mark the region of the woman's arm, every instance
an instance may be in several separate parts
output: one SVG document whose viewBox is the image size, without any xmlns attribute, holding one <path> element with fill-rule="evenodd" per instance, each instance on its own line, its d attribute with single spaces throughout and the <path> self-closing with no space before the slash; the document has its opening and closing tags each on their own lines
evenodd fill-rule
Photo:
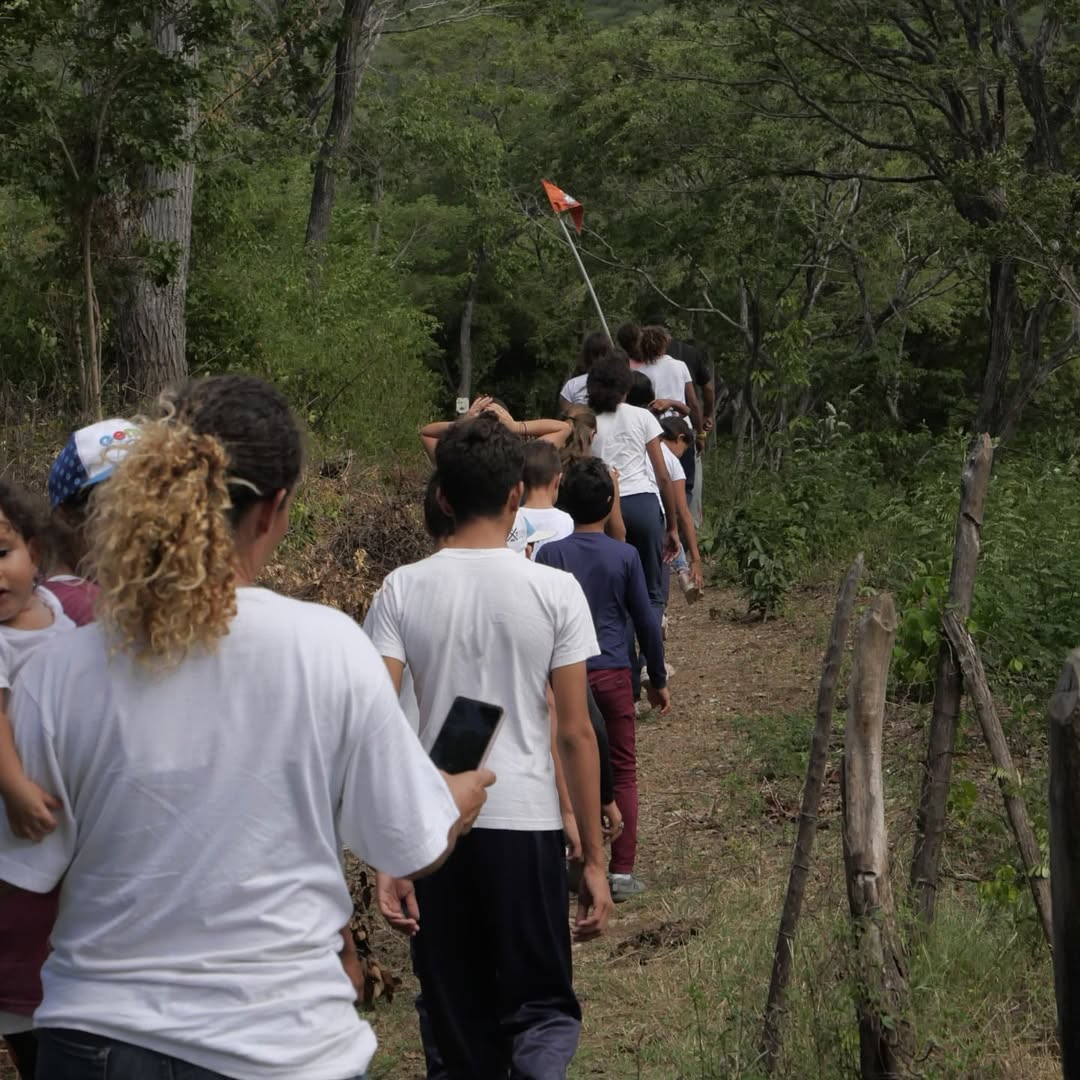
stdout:
<svg viewBox="0 0 1080 1080">
<path fill-rule="evenodd" d="M 569 438 L 573 427 L 566 421 L 555 419 L 515 420 L 507 410 L 495 403 L 490 403 L 486 410 L 492 412 L 509 429 L 524 438 L 534 438 L 551 443 L 557 448 L 561 448 Z"/>
<path fill-rule="evenodd" d="M 424 449 L 432 464 L 435 460 L 435 451 L 439 438 L 447 430 L 458 421 L 439 421 L 428 424 L 421 428 L 419 435 Z M 484 411 L 492 407 L 493 401 L 490 396 L 482 395 L 474 400 L 462 419 L 468 419 L 479 415 Z"/>
<path fill-rule="evenodd" d="M 571 424 L 563 420 L 549 419 L 538 419 L 520 423 L 525 435 L 550 443 L 558 449 L 563 447 L 569 438 L 572 430 Z"/>
<path fill-rule="evenodd" d="M 433 465 L 434 463 L 436 446 L 441 435 L 453 425 L 454 421 L 442 421 L 429 424 L 420 429 L 419 436 L 426 454 Z"/>
<path fill-rule="evenodd" d="M 646 443 L 646 449 L 654 472 L 666 518 L 665 560 L 670 561 L 678 554 L 679 544 L 676 507 L 672 484 L 660 443 L 660 436 L 655 436 Z"/>
</svg>

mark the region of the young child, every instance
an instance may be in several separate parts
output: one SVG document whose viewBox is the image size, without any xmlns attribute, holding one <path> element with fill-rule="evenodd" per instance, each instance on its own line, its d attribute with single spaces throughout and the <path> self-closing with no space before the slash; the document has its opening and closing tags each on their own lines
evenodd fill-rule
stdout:
<svg viewBox="0 0 1080 1080">
<path fill-rule="evenodd" d="M 611 754 L 616 798 L 625 825 L 622 834 L 613 841 L 609 870 L 612 896 L 616 903 L 641 894 L 646 886 L 633 875 L 636 852 L 638 810 L 635 735 L 635 700 L 626 628 L 631 620 L 638 640 L 642 645 L 650 676 L 649 701 L 664 716 L 671 706 L 659 623 L 650 601 L 640 560 L 634 548 L 605 536 L 604 527 L 613 502 L 614 488 L 611 476 L 601 460 L 589 458 L 574 464 L 563 480 L 563 501 L 575 523 L 573 536 L 544 546 L 536 561 L 572 573 L 586 593 L 601 653 L 587 661 L 588 681 L 605 721 Z"/>
<path fill-rule="evenodd" d="M 523 504 L 516 514 L 514 525 L 507 539 L 508 546 L 515 550 L 531 549 L 529 557 L 533 559 L 544 544 L 569 536 L 573 532 L 574 524 L 567 512 L 556 507 L 562 473 L 559 451 L 549 443 L 538 440 L 526 445 L 523 473 L 524 491 Z"/>
<path fill-rule="evenodd" d="M 109 419 L 78 430 L 71 435 L 50 469 L 48 480 L 48 492 L 51 506 L 49 574 L 45 583 L 77 627 L 93 622 L 97 586 L 79 574 L 86 555 L 85 529 L 94 491 L 99 483 L 111 475 L 115 467 L 138 437 L 139 427 L 129 420 Z"/>
<path fill-rule="evenodd" d="M 28 496 L 0 482 L 0 790 L 13 834 L 36 842 L 56 827 L 55 813 L 61 810 L 60 801 L 26 777 L 16 749 L 11 724 L 6 711 L 12 683 L 31 654 L 43 641 L 60 632 L 76 628 L 51 592 L 36 586 L 45 531 L 43 517 Z M 15 889 L 0 894 L 0 1030 L 24 1080 L 34 1077 L 36 1049 L 31 1017 L 41 998 L 40 970 L 48 952 L 48 936 L 57 913 L 58 889 L 43 895 Z"/>
<path fill-rule="evenodd" d="M 700 598 L 704 583 L 701 557 L 698 547 L 696 530 L 686 491 L 687 483 L 680 461 L 694 444 L 692 432 L 685 419 L 668 415 L 661 420 L 662 433 L 661 442 L 673 484 L 678 521 L 685 548 L 671 565 L 678 575 L 681 588 L 688 603 L 692 603 Z"/>
<path fill-rule="evenodd" d="M 59 632 L 74 629 L 74 622 L 65 615 L 59 602 L 51 592 L 37 584 L 46 534 L 42 518 L 30 498 L 6 484 L 0 483 L 0 700 L 0 792 L 12 831 L 20 838 L 38 840 L 57 826 L 53 814 L 60 806 L 56 799 L 26 777 L 19 759 L 6 706 L 13 680 L 31 653 L 46 639 Z"/>
<path fill-rule="evenodd" d="M 597 749 L 586 706 L 586 660 L 598 650 L 587 603 L 577 582 L 509 551 L 505 542 L 521 499 L 524 450 L 521 440 L 494 417 L 482 416 L 455 425 L 437 442 L 438 502 L 454 519 L 454 532 L 440 552 L 388 575 L 368 614 L 367 629 L 396 685 L 406 664 L 412 669 L 419 705 L 421 742 L 430 749 L 457 695 L 497 704 L 504 710 L 503 724 L 487 762 L 498 778 L 475 826 L 438 871 L 414 883 L 378 875 L 379 908 L 393 927 L 415 938 L 415 961 L 425 1005 L 448 1073 L 453 1077 L 562 1076 L 575 1051 L 580 1031 L 580 1007 L 573 990 L 563 830 L 555 779 L 546 689 L 552 687 L 558 720 L 557 744 L 580 835 L 584 865 L 574 936 L 585 940 L 603 932 L 612 905 L 604 868 Z"/>
</svg>

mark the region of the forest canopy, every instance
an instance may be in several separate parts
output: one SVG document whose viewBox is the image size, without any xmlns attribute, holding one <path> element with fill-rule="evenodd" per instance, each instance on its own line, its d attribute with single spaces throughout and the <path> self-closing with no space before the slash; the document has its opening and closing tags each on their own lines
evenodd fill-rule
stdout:
<svg viewBox="0 0 1080 1080">
<path fill-rule="evenodd" d="M 73 5 L 45 2 L 8 4 L 0 23 L 0 268 L 0 370 L 8 386 L 87 413 L 152 392 L 184 372 L 254 369 L 282 383 L 318 433 L 377 453 L 403 444 L 417 423 L 474 390 L 494 388 L 517 409 L 549 409 L 595 314 L 538 183 L 546 175 L 584 202 L 583 257 L 611 322 L 660 318 L 710 351 L 728 427 L 762 448 L 802 422 L 841 408 L 864 430 L 979 428 L 1004 439 L 1070 408 L 1076 394 L 1077 310 L 1077 5 L 823 0 L 608 4 L 390 0 L 231 0 Z"/>
</svg>

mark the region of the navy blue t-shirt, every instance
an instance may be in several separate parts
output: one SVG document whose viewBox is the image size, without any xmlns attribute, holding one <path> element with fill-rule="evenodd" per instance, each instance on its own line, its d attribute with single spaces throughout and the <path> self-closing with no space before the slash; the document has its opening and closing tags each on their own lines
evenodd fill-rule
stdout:
<svg viewBox="0 0 1080 1080">
<path fill-rule="evenodd" d="M 645 657 L 651 685 L 657 689 L 665 688 L 667 680 L 661 627 L 650 603 L 639 555 L 633 546 L 616 540 L 601 532 L 576 532 L 564 539 L 545 543 L 535 555 L 535 562 L 571 572 L 584 590 L 590 609 L 601 654 L 586 661 L 588 671 L 630 668 L 627 634 L 627 619 L 632 619 L 638 641 Z"/>
</svg>

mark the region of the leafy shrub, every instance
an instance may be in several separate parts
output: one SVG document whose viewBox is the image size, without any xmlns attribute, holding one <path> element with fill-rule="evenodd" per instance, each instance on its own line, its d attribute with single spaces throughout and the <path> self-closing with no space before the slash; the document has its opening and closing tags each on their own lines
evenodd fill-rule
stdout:
<svg viewBox="0 0 1080 1080">
<path fill-rule="evenodd" d="M 415 429 L 430 417 L 434 380 L 425 359 L 431 348 L 432 320 L 409 298 L 391 263 L 373 252 L 365 214 L 342 199 L 335 211 L 333 240 L 318 267 L 305 260 L 301 233 L 311 184 L 306 162 L 286 159 L 276 166 L 252 169 L 237 164 L 211 175 L 200 189 L 195 225 L 199 258 L 193 262 L 189 298 L 189 350 L 195 371 L 253 370 L 280 385 L 319 437 L 344 443 L 379 461 L 417 448 Z"/>
</svg>

